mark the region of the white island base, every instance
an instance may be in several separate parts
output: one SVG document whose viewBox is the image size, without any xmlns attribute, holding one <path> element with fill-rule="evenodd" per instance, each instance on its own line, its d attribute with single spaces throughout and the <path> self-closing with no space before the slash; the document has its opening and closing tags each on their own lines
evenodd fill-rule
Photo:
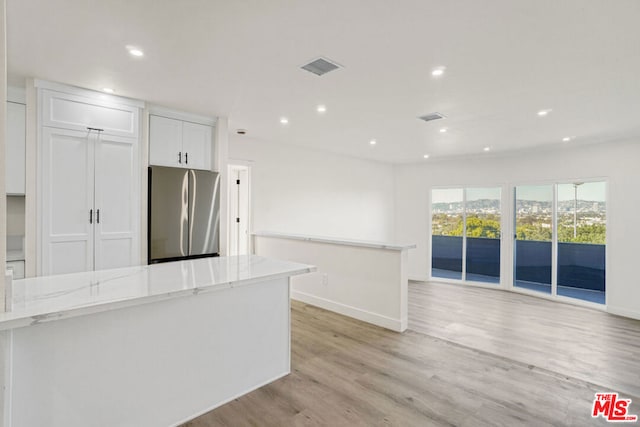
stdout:
<svg viewBox="0 0 640 427">
<path fill-rule="evenodd" d="M 93 277 L 87 286 L 94 287 L 94 304 L 85 304 L 30 317 L 32 325 L 12 327 L 28 314 L 29 309 L 23 308 L 2 315 L 5 319 L 0 321 L 5 379 L 4 426 L 32 426 L 164 426 L 177 425 L 289 373 L 290 367 L 289 276 L 312 271 L 313 267 L 252 256 L 198 260 L 111 271 L 130 273 L 93 283 L 97 273 L 79 273 Z M 118 287 L 126 288 L 127 282 L 145 295 L 102 301 L 100 286 L 108 296 Z M 38 308 L 37 296 L 56 299 L 60 292 L 45 293 L 41 290 L 23 298 Z M 38 278 L 14 282 L 14 301 L 20 298 L 20 286 L 34 286 Z M 171 286 L 172 269 L 176 269 L 184 280 Z M 80 289 L 67 289 L 66 302 L 75 299 L 67 297 Z M 61 280 L 77 275 L 55 276 Z"/>
</svg>

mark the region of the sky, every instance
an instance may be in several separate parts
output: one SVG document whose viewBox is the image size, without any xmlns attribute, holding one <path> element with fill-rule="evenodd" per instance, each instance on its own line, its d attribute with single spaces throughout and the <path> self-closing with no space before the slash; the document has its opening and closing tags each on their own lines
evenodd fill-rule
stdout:
<svg viewBox="0 0 640 427">
<path fill-rule="evenodd" d="M 533 186 L 521 186 L 517 187 L 517 196 L 519 200 L 552 201 L 553 195 L 552 185 L 537 185 Z M 606 182 L 587 182 L 578 186 L 578 200 L 599 201 L 604 203 L 606 196 Z M 463 198 L 463 188 L 453 188 L 451 189 L 432 189 L 432 203 L 443 203 L 462 202 Z M 467 200 L 490 199 L 500 199 L 501 188 L 496 187 L 492 188 L 467 188 Z M 558 201 L 563 201 L 574 200 L 574 186 L 571 182 L 567 184 L 558 184 Z"/>
</svg>

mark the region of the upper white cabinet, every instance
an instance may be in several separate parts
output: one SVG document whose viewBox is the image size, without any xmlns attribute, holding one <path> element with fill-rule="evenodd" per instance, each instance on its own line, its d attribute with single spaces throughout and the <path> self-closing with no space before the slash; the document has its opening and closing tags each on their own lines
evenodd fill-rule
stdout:
<svg viewBox="0 0 640 427">
<path fill-rule="evenodd" d="M 207 125 L 155 115 L 150 115 L 150 124 L 149 137 L 150 141 L 149 156 L 149 164 L 154 165 L 211 170 L 213 137 L 213 128 Z"/>
<path fill-rule="evenodd" d="M 187 122 L 183 122 L 183 148 L 185 155 L 185 167 L 196 169 L 200 169 L 211 170 L 212 133 L 212 127 L 200 124 Z"/>
<path fill-rule="evenodd" d="M 139 158 L 139 138 L 138 131 L 139 109 L 135 106 L 114 102 L 109 106 L 97 92 L 93 98 L 41 89 L 39 95 L 42 120 L 40 124 L 38 153 L 42 167 L 39 171 L 39 199 L 38 212 L 41 234 L 39 242 L 39 274 L 46 275 L 123 267 L 139 264 L 140 259 L 139 241 L 141 164 Z"/>
<path fill-rule="evenodd" d="M 112 135 L 138 138 L 139 126 L 138 110 L 135 106 L 114 102 L 113 97 L 102 95 L 104 99 L 86 97 L 79 95 L 75 95 L 49 90 L 43 90 L 41 94 L 42 110 L 42 126 L 85 131 L 89 128 L 99 129 L 103 135 Z"/>
<path fill-rule="evenodd" d="M 13 102 L 7 102 L 6 163 L 6 193 L 13 195 L 25 195 L 25 155 L 26 105 Z"/>
<path fill-rule="evenodd" d="M 149 135 L 150 144 L 149 151 L 149 164 L 154 165 L 177 167 L 182 167 L 182 121 L 153 115 L 150 116 Z"/>
</svg>

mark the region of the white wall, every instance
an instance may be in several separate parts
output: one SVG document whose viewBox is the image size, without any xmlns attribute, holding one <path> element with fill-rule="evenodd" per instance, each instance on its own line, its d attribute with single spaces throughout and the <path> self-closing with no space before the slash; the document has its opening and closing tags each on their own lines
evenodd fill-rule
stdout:
<svg viewBox="0 0 640 427">
<path fill-rule="evenodd" d="M 291 278 L 291 297 L 297 300 L 402 333 L 408 327 L 408 302 L 407 249 L 400 250 L 361 246 L 356 243 L 340 242 L 313 241 L 264 236 L 254 236 L 254 250 L 257 255 L 314 265 L 318 271 Z"/>
<path fill-rule="evenodd" d="M 5 176 L 6 171 L 5 166 L 6 161 L 5 154 L 6 119 L 7 81 L 6 50 L 6 29 L 5 0 L 0 0 L 0 196 L 0 230 L 0 266 L 2 266 L 0 277 L 0 311 L 4 311 L 5 291 L 5 281 L 6 245 L 6 219 Z"/>
<path fill-rule="evenodd" d="M 640 166 L 640 143 L 625 142 L 575 147 L 564 145 L 556 150 L 534 151 L 507 156 L 452 160 L 411 165 L 399 165 L 395 167 L 396 223 L 396 237 L 399 241 L 416 242 L 418 246 L 416 250 L 409 251 L 409 278 L 428 278 L 429 241 L 428 220 L 429 211 L 428 202 L 430 188 L 436 186 L 454 186 L 511 185 L 591 178 L 605 178 L 608 182 L 607 214 L 608 218 L 607 247 L 608 264 L 607 277 L 607 305 L 610 312 L 640 318 L 640 270 L 637 265 L 640 252 L 640 227 L 636 226 L 640 211 Z"/>
<path fill-rule="evenodd" d="M 234 160 L 251 160 L 251 208 L 253 217 L 251 231 L 273 231 L 323 236 L 385 241 L 392 240 L 394 231 L 394 199 L 393 166 L 287 145 L 256 141 L 245 137 L 240 138 L 234 135 L 229 142 L 229 163 L 233 164 Z"/>
</svg>

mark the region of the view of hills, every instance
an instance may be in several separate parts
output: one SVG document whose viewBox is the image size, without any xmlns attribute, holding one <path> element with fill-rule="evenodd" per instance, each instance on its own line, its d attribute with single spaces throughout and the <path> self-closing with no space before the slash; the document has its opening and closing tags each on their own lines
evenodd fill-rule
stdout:
<svg viewBox="0 0 640 427">
<path fill-rule="evenodd" d="M 481 199 L 467 202 L 467 212 L 478 213 L 500 213 L 500 201 L 493 199 Z M 516 211 L 522 213 L 550 213 L 552 209 L 552 203 L 543 201 L 516 200 Z M 606 209 L 605 202 L 582 200 L 577 200 L 578 212 L 583 213 L 591 212 L 598 213 L 604 213 Z M 435 203 L 432 205 L 433 213 L 461 213 L 463 209 L 463 202 L 453 202 L 451 203 Z M 565 212 L 573 212 L 574 208 L 574 200 L 558 202 L 558 210 L 560 213 Z"/>
</svg>

